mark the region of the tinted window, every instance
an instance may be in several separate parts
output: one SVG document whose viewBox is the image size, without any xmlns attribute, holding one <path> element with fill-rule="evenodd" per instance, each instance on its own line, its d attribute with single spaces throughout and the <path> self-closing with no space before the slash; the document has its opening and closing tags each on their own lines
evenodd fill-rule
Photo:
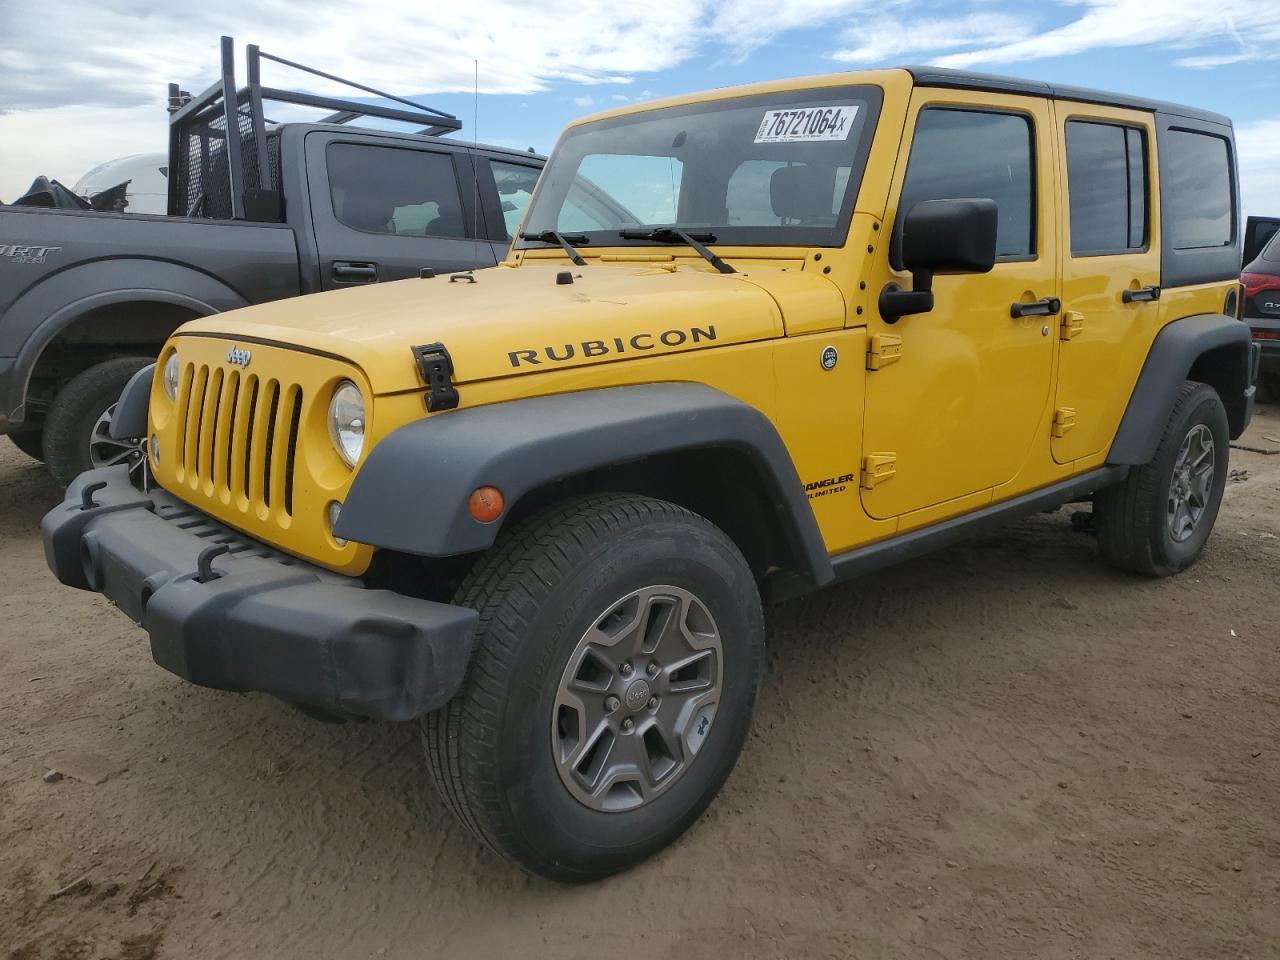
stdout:
<svg viewBox="0 0 1280 960">
<path fill-rule="evenodd" d="M 1146 240 L 1146 164 L 1143 133 L 1137 129 L 1095 122 L 1071 121 L 1066 124 L 1066 132 L 1071 248 L 1073 256 L 1143 248 Z"/>
<path fill-rule="evenodd" d="M 453 162 L 450 155 L 386 147 L 341 143 L 329 144 L 327 155 L 331 197 L 336 218 L 349 227 L 369 232 L 412 236 L 465 237 L 466 229 Z"/>
<path fill-rule="evenodd" d="M 506 235 L 509 240 L 514 235 L 529 203 L 540 172 L 537 168 L 491 160 L 490 165 L 492 170 L 504 220 Z"/>
<path fill-rule="evenodd" d="M 961 198 L 989 198 L 998 205 L 997 255 L 1003 257 L 1027 256 L 1035 253 L 1033 231 L 1032 127 L 1028 119 L 1020 115 L 934 108 L 922 110 L 918 119 L 898 214 L 900 221 L 915 203 L 926 200 Z"/>
<path fill-rule="evenodd" d="M 1270 229 L 1271 238 L 1263 249 L 1261 255 L 1262 259 L 1272 262 L 1280 262 L 1280 232 L 1277 232 L 1277 226 L 1272 225 Z M 1261 236 L 1262 231 L 1258 230 Z"/>
<path fill-rule="evenodd" d="M 1231 244 L 1234 234 L 1231 171 L 1226 139 L 1172 128 L 1161 144 L 1162 164 L 1162 194 L 1169 202 L 1164 214 L 1165 224 L 1175 249 L 1225 246 Z"/>
</svg>

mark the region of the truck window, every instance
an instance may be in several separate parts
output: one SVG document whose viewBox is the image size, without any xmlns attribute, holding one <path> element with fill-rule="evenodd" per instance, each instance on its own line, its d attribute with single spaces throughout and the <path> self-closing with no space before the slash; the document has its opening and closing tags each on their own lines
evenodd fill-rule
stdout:
<svg viewBox="0 0 1280 960">
<path fill-rule="evenodd" d="M 335 217 L 344 225 L 367 232 L 398 235 L 463 238 L 467 233 L 453 161 L 450 155 L 390 147 L 336 142 L 327 147 L 327 160 L 330 190 Z"/>
<path fill-rule="evenodd" d="M 1003 258 L 1022 258 L 1034 256 L 1034 196 L 1032 172 L 1032 125 L 1028 117 L 1018 114 L 934 107 L 924 109 L 919 114 L 898 210 L 898 224 L 914 204 L 924 200 L 962 198 L 989 198 L 998 205 L 997 256 Z"/>
<path fill-rule="evenodd" d="M 1161 142 L 1162 182 L 1168 186 L 1161 193 L 1168 201 L 1163 214 L 1165 227 L 1176 250 L 1225 246 L 1232 243 L 1235 233 L 1232 206 L 1232 174 L 1226 139 L 1217 136 L 1173 128 Z"/>
<path fill-rule="evenodd" d="M 1147 182 L 1145 140 L 1142 130 L 1114 124 L 1073 120 L 1066 123 L 1067 173 L 1069 204 L 1071 253 L 1075 256 L 1114 253 L 1144 248 L 1147 236 L 1146 187 Z"/>
<path fill-rule="evenodd" d="M 491 160 L 490 165 L 494 178 L 503 216 L 507 239 L 513 237 L 529 204 L 540 170 L 530 166 Z"/>
</svg>

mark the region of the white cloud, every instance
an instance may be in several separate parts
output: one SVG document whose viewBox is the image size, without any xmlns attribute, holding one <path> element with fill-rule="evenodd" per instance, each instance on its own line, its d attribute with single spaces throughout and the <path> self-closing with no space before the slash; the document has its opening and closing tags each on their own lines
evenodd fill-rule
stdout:
<svg viewBox="0 0 1280 960">
<path fill-rule="evenodd" d="M 580 96 L 573 99 L 573 101 L 576 106 L 585 108 L 594 105 L 595 101 L 593 97 L 589 96 Z"/>
<path fill-rule="evenodd" d="M 628 102 L 630 98 L 623 94 L 614 94 L 609 98 L 613 101 L 623 103 Z"/>
<path fill-rule="evenodd" d="M 1031 33 L 1016 42 L 996 41 L 978 44 L 978 49 L 942 56 L 933 61 L 941 66 L 964 67 L 989 63 L 1010 64 L 1030 59 L 1068 56 L 1094 49 L 1158 45 L 1187 50 L 1213 44 L 1229 44 L 1229 53 L 1215 51 L 1175 61 L 1181 66 L 1202 68 L 1249 60 L 1270 60 L 1280 58 L 1280 4 L 1266 0 L 1175 0 L 1059 0 L 1064 5 L 1082 12 L 1063 27 Z"/>
<path fill-rule="evenodd" d="M 1236 132 L 1240 169 L 1242 204 L 1245 214 L 1280 216 L 1280 116 L 1239 126 Z"/>
<path fill-rule="evenodd" d="M 838 62 L 855 64 L 880 63 L 917 55 L 932 56 L 940 51 L 977 45 L 1008 44 L 1021 40 L 1032 32 L 1034 26 L 1026 18 L 997 13 L 977 13 L 966 16 L 951 18 L 922 18 L 912 23 L 911 29 L 904 31 L 901 17 L 878 16 L 857 22 L 842 34 L 842 42 L 855 45 L 839 49 L 832 56 Z"/>
<path fill-rule="evenodd" d="M 888 8 L 906 6 L 911 0 L 724 0 L 716 5 L 708 25 L 711 35 L 730 49 L 740 58 L 771 41 L 777 34 L 790 30 L 812 27 L 849 17 L 864 11 L 882 11 Z"/>
</svg>

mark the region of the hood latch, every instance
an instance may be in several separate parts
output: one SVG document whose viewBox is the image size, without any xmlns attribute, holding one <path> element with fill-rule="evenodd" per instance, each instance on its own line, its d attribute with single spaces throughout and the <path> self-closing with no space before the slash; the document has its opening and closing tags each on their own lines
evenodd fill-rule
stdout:
<svg viewBox="0 0 1280 960">
<path fill-rule="evenodd" d="M 429 412 L 455 409 L 459 403 L 459 395 L 451 380 L 454 370 L 453 361 L 443 343 L 437 343 L 411 347 L 422 380 L 430 389 L 425 401 Z"/>
</svg>

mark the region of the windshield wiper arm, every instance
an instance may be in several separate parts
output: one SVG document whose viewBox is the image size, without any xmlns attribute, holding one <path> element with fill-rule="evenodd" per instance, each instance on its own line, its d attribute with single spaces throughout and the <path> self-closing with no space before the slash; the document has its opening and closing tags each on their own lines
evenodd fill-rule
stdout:
<svg viewBox="0 0 1280 960">
<path fill-rule="evenodd" d="M 528 232 L 520 234 L 521 239 L 537 241 L 547 243 L 558 243 L 576 265 L 583 266 L 587 263 L 570 242 L 584 245 L 589 243 L 589 238 L 584 235 L 571 234 L 567 235 L 554 230 L 547 230 L 538 232 Z"/>
<path fill-rule="evenodd" d="M 736 273 L 735 269 L 720 258 L 699 241 L 715 242 L 716 238 L 715 234 L 708 232 L 688 232 L 673 228 L 661 227 L 647 230 L 625 229 L 618 232 L 623 239 L 638 239 L 666 243 L 683 243 L 689 246 L 722 274 Z"/>
</svg>

